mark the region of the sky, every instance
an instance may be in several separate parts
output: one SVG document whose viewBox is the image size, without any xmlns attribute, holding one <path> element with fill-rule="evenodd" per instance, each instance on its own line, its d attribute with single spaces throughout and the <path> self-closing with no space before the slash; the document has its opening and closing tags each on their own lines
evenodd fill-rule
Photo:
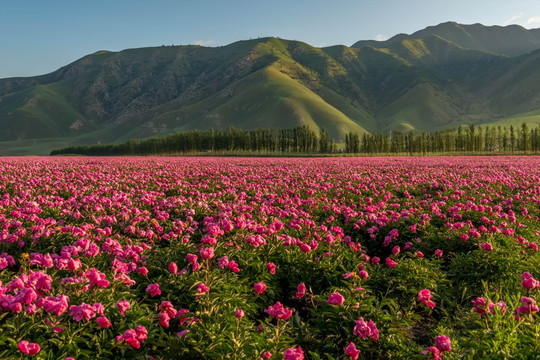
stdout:
<svg viewBox="0 0 540 360">
<path fill-rule="evenodd" d="M 517 24 L 529 29 L 540 28 L 540 1 L 536 0 L 0 0 L 0 78 L 41 75 L 51 72 L 84 56 L 100 50 L 119 51 L 129 48 L 168 45 L 199 44 L 203 46 L 223 46 L 239 40 L 269 36 L 302 41 L 318 47 L 341 44 L 349 46 L 359 40 L 375 39 L 383 40 L 399 33 L 410 34 L 426 27 L 449 21 L 467 24 L 502 25 Z"/>
</svg>

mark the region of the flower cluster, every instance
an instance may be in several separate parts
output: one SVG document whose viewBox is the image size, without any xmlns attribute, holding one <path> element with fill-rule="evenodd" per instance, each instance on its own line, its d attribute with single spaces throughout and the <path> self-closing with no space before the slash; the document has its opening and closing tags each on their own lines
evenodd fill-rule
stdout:
<svg viewBox="0 0 540 360">
<path fill-rule="evenodd" d="M 134 329 L 129 329 L 125 331 L 122 335 L 119 335 L 115 338 L 118 342 L 122 341 L 128 344 L 135 349 L 139 349 L 142 343 L 147 339 L 148 333 L 144 326 L 138 326 Z"/>
</svg>

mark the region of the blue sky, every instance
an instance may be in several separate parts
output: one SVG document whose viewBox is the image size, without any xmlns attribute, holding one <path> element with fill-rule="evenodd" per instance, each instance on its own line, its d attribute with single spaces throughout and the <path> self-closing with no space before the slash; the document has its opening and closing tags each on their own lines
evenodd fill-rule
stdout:
<svg viewBox="0 0 540 360">
<path fill-rule="evenodd" d="M 447 21 L 454 21 L 465 24 L 480 23 L 487 25 L 519 24 L 527 28 L 540 28 L 540 1 L 535 0 L 307 0 L 82 0 L 0 0 L 0 78 L 46 74 L 97 50 L 119 51 L 128 48 L 165 45 L 198 44 L 209 46 L 223 46 L 235 41 L 266 36 L 276 36 L 303 41 L 315 46 L 328 46 L 338 44 L 351 45 L 358 40 L 387 38 L 399 33 L 411 33 L 426 27 Z"/>
</svg>

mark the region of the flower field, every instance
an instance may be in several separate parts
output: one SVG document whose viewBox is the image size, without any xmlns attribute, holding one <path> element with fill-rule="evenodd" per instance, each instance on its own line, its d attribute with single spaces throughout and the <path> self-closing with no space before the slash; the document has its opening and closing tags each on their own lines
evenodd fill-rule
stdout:
<svg viewBox="0 0 540 360">
<path fill-rule="evenodd" d="M 328 359 L 536 359 L 540 351 L 540 319 L 537 302 L 540 291 L 540 157 L 324 158 L 158 158 L 0 158 L 0 359 Z"/>
</svg>

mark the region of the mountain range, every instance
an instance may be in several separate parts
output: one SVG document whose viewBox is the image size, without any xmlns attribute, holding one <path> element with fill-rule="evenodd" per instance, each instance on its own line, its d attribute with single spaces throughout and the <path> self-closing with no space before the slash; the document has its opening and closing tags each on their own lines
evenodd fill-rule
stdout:
<svg viewBox="0 0 540 360">
<path fill-rule="evenodd" d="M 505 26 L 464 25 L 449 21 L 409 35 L 399 34 L 385 41 L 359 41 L 350 47 L 339 45 L 320 48 L 298 41 L 270 37 L 239 41 L 223 47 L 171 46 L 131 49 L 118 52 L 98 51 L 43 76 L 0 79 L 0 154 L 46 154 L 53 148 L 76 144 L 95 144 L 156 136 L 184 130 L 234 127 L 243 129 L 264 128 L 289 128 L 304 124 L 317 131 L 323 126 L 335 142 L 342 142 L 347 132 L 377 132 L 395 130 L 433 131 L 465 124 L 495 125 L 518 124 L 524 121 L 534 125 L 540 123 L 540 29 L 528 30 L 517 25 Z"/>
</svg>

